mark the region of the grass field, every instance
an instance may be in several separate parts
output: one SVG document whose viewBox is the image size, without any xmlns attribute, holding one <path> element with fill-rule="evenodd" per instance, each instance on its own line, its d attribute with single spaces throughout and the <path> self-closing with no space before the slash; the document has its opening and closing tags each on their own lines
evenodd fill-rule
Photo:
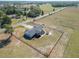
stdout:
<svg viewBox="0 0 79 59">
<path fill-rule="evenodd" d="M 79 19 L 78 21 L 79 17 L 78 14 L 79 16 L 79 8 L 70 8 L 68 11 L 68 8 L 66 12 L 64 12 L 64 15 L 61 15 L 67 20 L 63 21 L 62 21 L 61 25 L 65 25 L 64 26 L 72 28 L 74 30 L 71 36 L 65 51 L 64 57 L 79 57 L 78 51 L 79 53 L 79 47 L 78 49 L 79 45 L 79 42 L 78 44 L 79 38 L 79 27 L 78 29 L 79 25 Z"/>
<path fill-rule="evenodd" d="M 43 10 L 45 14 L 51 12 L 52 12 L 54 7 L 51 6 L 51 4 L 42 4 L 44 5 L 40 5 L 41 10 Z"/>
<path fill-rule="evenodd" d="M 67 8 L 64 10 L 55 14 L 45 18 L 37 21 L 39 23 L 46 24 L 48 26 L 53 26 L 53 24 L 59 26 L 61 26 L 73 29 L 73 35 L 72 33 L 68 44 L 65 50 L 64 57 L 79 57 L 78 51 L 79 53 L 79 47 L 78 49 L 79 45 L 79 41 L 78 43 L 79 39 L 79 8 L 75 7 L 69 7 L 71 8 Z"/>
<path fill-rule="evenodd" d="M 17 23 L 22 22 L 27 20 L 31 20 L 31 18 L 27 18 L 26 20 L 26 17 L 22 17 L 24 18 L 16 19 L 12 19 L 12 25 Z"/>
<path fill-rule="evenodd" d="M 79 29 L 78 31 L 74 31 L 74 32 L 71 36 L 70 41 L 69 41 L 65 51 L 64 57 L 68 57 L 77 58 L 79 57 L 79 47 L 78 49 L 79 45 L 79 36 L 78 38 L 79 34 Z"/>
</svg>

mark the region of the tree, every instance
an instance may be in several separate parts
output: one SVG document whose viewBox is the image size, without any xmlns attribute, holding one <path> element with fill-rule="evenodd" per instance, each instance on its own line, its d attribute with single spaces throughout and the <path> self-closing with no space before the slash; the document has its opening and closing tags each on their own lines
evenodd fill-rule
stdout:
<svg viewBox="0 0 79 59">
<path fill-rule="evenodd" d="M 55 8 L 52 10 L 55 11 Z"/>
<path fill-rule="evenodd" d="M 0 10 L 0 16 L 1 18 L 4 14 L 3 11 Z"/>
<path fill-rule="evenodd" d="M 44 12 L 43 9 L 41 15 L 44 15 Z"/>
<path fill-rule="evenodd" d="M 10 38 L 11 38 L 13 34 L 11 33 L 14 31 L 12 27 L 10 26 L 12 25 L 6 24 L 4 26 L 5 30 L 6 29 L 5 33 L 9 33 L 10 35 L 6 40 L 2 40 L 1 43 L 5 45 L 6 45 L 11 42 Z"/>
<path fill-rule="evenodd" d="M 26 11 L 26 20 L 28 16 L 27 15 L 28 13 Z"/>
<path fill-rule="evenodd" d="M 41 9 L 39 7 L 35 6 L 31 6 L 30 9 L 29 13 L 27 14 L 29 18 L 30 17 L 36 17 L 40 15 L 41 13 Z"/>
<path fill-rule="evenodd" d="M 6 6 L 5 13 L 9 15 L 11 14 L 15 14 L 16 10 L 15 12 L 15 7 L 13 6 L 8 6 L 7 8 Z"/>
<path fill-rule="evenodd" d="M 1 28 L 5 28 L 6 29 L 5 33 L 10 33 L 11 34 L 6 40 L 2 40 L 0 44 L 4 44 L 1 46 L 0 47 L 0 48 L 6 45 L 10 42 L 10 38 L 12 37 L 12 32 L 14 31 L 12 27 L 11 26 L 11 22 L 12 24 L 11 19 L 12 18 L 10 18 L 6 15 L 4 15 L 4 17 L 2 12 L 0 12 L 0 17 L 1 15 L 0 20 L 0 26 Z"/>
<path fill-rule="evenodd" d="M 5 24 L 4 27 L 6 29 L 5 33 L 9 33 L 10 35 L 8 39 L 10 39 L 11 38 L 13 34 L 11 33 L 14 31 L 12 26 L 7 24 Z"/>
<path fill-rule="evenodd" d="M 27 18 L 27 13 L 28 15 L 27 11 L 30 10 L 28 8 L 24 8 L 24 12 L 23 15 L 26 16 L 26 20 Z"/>
<path fill-rule="evenodd" d="M 11 18 L 5 15 L 6 16 L 2 16 L 4 17 L 0 20 L 2 20 L 1 23 L 1 27 L 4 28 L 4 25 L 7 24 L 11 25 Z"/>
<path fill-rule="evenodd" d="M 1 25 L 3 21 L 3 17 L 4 15 L 3 11 L 0 10 L 0 27 L 1 29 Z"/>
<path fill-rule="evenodd" d="M 17 11 L 16 16 L 21 16 L 21 14 L 22 13 L 18 12 Z"/>
<path fill-rule="evenodd" d="M 14 31 L 12 27 L 10 26 L 12 25 L 6 24 L 5 23 L 4 27 L 6 30 L 5 34 L 6 33 L 12 33 Z"/>
<path fill-rule="evenodd" d="M 2 21 L 3 21 L 1 17 L 0 18 L 0 29 L 1 27 Z"/>
</svg>

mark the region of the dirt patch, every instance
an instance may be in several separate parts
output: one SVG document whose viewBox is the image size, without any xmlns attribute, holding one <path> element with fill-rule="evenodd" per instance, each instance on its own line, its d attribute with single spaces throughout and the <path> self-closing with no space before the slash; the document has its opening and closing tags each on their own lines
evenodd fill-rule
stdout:
<svg viewBox="0 0 79 59">
<path fill-rule="evenodd" d="M 2 33 L 0 35 L 0 40 L 4 40 L 10 36 L 10 34 Z"/>
</svg>

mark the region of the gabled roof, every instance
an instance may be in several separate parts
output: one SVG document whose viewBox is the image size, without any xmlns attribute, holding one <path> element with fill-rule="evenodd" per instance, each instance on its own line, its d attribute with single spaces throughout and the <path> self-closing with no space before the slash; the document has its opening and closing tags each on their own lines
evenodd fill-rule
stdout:
<svg viewBox="0 0 79 59">
<path fill-rule="evenodd" d="M 26 31 L 25 34 L 26 35 L 30 37 L 33 37 L 35 35 L 36 31 L 33 29 Z"/>
<path fill-rule="evenodd" d="M 34 25 L 34 28 L 25 32 L 25 36 L 26 35 L 30 37 L 32 37 L 36 34 L 40 33 L 42 30 L 42 26 L 40 26 L 36 25 L 35 27 Z"/>
</svg>

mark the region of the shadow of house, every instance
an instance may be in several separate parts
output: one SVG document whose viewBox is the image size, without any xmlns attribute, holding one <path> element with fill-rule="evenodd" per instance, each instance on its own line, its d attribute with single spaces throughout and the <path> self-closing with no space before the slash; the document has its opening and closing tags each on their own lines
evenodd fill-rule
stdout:
<svg viewBox="0 0 79 59">
<path fill-rule="evenodd" d="M 45 33 L 42 28 L 44 28 L 40 25 L 36 25 L 35 27 L 34 25 L 34 28 L 30 30 L 26 31 L 25 30 L 24 37 L 25 38 L 29 40 L 31 40 L 33 38 L 38 38 L 42 36 L 40 35 L 43 35 Z"/>
<path fill-rule="evenodd" d="M 0 41 L 0 48 L 4 48 L 3 47 L 8 45 L 11 41 L 10 39 L 11 37 L 10 35 L 8 38 L 4 40 L 4 39 Z"/>
</svg>

